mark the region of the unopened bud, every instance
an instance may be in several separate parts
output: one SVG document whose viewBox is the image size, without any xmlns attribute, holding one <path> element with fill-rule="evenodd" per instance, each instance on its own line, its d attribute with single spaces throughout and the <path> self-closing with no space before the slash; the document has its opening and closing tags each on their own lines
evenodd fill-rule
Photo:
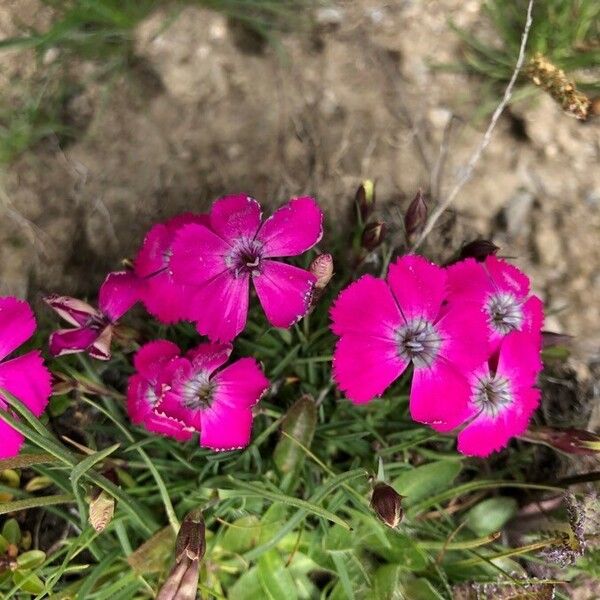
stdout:
<svg viewBox="0 0 600 600">
<path fill-rule="evenodd" d="M 176 561 L 163 586 L 157 596 L 157 600 L 196 600 L 200 567 L 200 561 L 204 555 L 206 547 L 205 538 L 205 523 L 201 509 L 196 509 L 188 513 L 182 522 L 180 530 L 176 540 Z"/>
<path fill-rule="evenodd" d="M 567 334 L 563 334 L 547 331 L 542 331 L 542 347 L 545 348 L 560 346 L 569 346 L 572 340 L 572 336 Z"/>
<path fill-rule="evenodd" d="M 371 501 L 371 507 L 380 519 L 388 526 L 392 528 L 396 528 L 403 518 L 403 511 L 401 503 L 403 497 L 391 486 L 381 481 L 378 481 L 374 484 Z"/>
<path fill-rule="evenodd" d="M 386 226 L 384 222 L 377 221 L 367 225 L 364 230 L 361 241 L 361 247 L 368 251 L 371 251 L 378 247 L 383 241 L 385 237 Z"/>
<path fill-rule="evenodd" d="M 176 561 L 180 562 L 186 557 L 192 560 L 201 560 L 204 555 L 206 547 L 205 540 L 205 523 L 202 511 L 196 508 L 187 514 L 182 523 L 176 542 Z"/>
<path fill-rule="evenodd" d="M 375 203 L 375 183 L 371 180 L 364 180 L 358 188 L 355 197 L 355 199 L 363 224 L 373 212 Z"/>
<path fill-rule="evenodd" d="M 416 195 L 409 205 L 405 215 L 404 222 L 407 239 L 412 239 L 417 234 L 421 232 L 427 219 L 428 213 L 428 209 L 422 191 L 418 190 Z"/>
<path fill-rule="evenodd" d="M 314 275 L 316 279 L 315 288 L 318 290 L 322 290 L 327 286 L 333 275 L 333 260 L 331 254 L 319 254 L 311 263 L 309 269 L 310 273 Z"/>
<path fill-rule="evenodd" d="M 464 245 L 461 249 L 459 257 L 459 260 L 470 258 L 474 258 L 476 261 L 483 262 L 489 255 L 494 255 L 498 252 L 499 247 L 489 240 L 479 239 L 481 240 L 475 240 Z"/>
<path fill-rule="evenodd" d="M 577 455 L 598 455 L 600 452 L 600 435 L 585 430 L 581 430 L 573 428 L 566 428 L 562 429 L 546 427 L 537 427 L 528 431 L 522 436 L 528 440 L 545 444 L 565 453 Z"/>
</svg>

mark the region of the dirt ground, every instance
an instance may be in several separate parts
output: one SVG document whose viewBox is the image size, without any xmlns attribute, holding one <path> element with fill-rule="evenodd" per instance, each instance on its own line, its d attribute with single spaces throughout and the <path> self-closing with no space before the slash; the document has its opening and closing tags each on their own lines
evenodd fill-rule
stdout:
<svg viewBox="0 0 600 600">
<path fill-rule="evenodd" d="M 51 290 L 75 294 L 91 294 L 107 270 L 118 267 L 120 259 L 132 255 L 149 224 L 183 210 L 201 210 L 221 194 L 243 191 L 275 206 L 294 194 L 314 194 L 328 210 L 330 228 L 343 227 L 347 206 L 360 179 L 367 177 L 377 180 L 379 201 L 395 219 L 419 186 L 444 196 L 479 139 L 486 122 L 473 123 L 476 110 L 486 98 L 479 81 L 435 68 L 436 64 L 457 61 L 461 47 L 447 20 L 480 33 L 486 27 L 479 0 L 394 1 L 366 0 L 343 2 L 318 12 L 319 31 L 311 35 L 285 34 L 280 48 L 242 43 L 221 15 L 189 7 L 165 30 L 166 13 L 156 13 L 135 30 L 138 67 L 129 76 L 99 84 L 95 75 L 100 66 L 82 61 L 72 75 L 85 84 L 67 105 L 70 121 L 86 131 L 76 142 L 62 149 L 51 138 L 25 154 L 6 170 L 0 181 L 0 280 L 2 293 L 33 294 Z M 583 124 L 562 114 L 550 99 L 539 94 L 516 106 L 503 120 L 472 181 L 462 191 L 444 227 L 431 236 L 428 251 L 433 258 L 445 259 L 464 241 L 479 235 L 490 237 L 529 274 L 548 308 L 547 328 L 576 335 L 576 354 L 587 364 L 600 358 L 600 119 Z M 41 22 L 49 16 L 32 0 L 3 0 L 0 15 L 0 36 L 13 34 L 23 22 Z M 31 76 L 36 64 L 28 54 L 0 53 L 0 84 L 4 89 Z M 440 180 L 434 174 L 442 144 L 447 150 Z M 58 57 L 51 51 L 44 59 L 48 69 Z M 441 144 L 450 118 L 453 123 L 447 143 Z"/>
</svg>

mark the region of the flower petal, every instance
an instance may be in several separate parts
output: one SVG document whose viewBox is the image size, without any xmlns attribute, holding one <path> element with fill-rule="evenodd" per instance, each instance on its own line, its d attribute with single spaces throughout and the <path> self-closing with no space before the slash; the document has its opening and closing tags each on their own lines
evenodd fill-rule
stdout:
<svg viewBox="0 0 600 600">
<path fill-rule="evenodd" d="M 249 292 L 249 277 L 242 275 L 236 277 L 231 272 L 226 271 L 198 289 L 190 303 L 190 318 L 196 322 L 196 328 L 200 334 L 208 336 L 211 341 L 229 342 L 235 338 L 245 327 L 248 312 Z"/>
<path fill-rule="evenodd" d="M 450 363 L 454 364 L 460 370 L 469 371 L 483 362 L 489 357 L 490 349 L 488 338 L 489 329 L 486 314 L 481 304 L 470 302 L 462 302 L 451 305 L 443 310 L 443 315 L 435 326 L 443 341 L 439 353 Z"/>
<path fill-rule="evenodd" d="M 141 278 L 148 277 L 161 270 L 168 267 L 172 248 L 172 244 L 176 236 L 176 232 L 184 226 L 193 223 L 200 224 L 206 226 L 210 225 L 208 215 L 202 215 L 190 213 L 184 213 L 165 222 L 153 226 L 146 235 L 134 262 L 135 273 Z"/>
<path fill-rule="evenodd" d="M 484 457 L 507 446 L 511 438 L 520 435 L 527 429 L 531 416 L 539 404 L 540 392 L 537 388 L 526 388 L 518 391 L 511 406 L 502 411 L 494 418 L 483 413 L 474 419 L 458 436 L 458 450 L 462 453 L 467 455 Z"/>
<path fill-rule="evenodd" d="M 483 264 L 486 271 L 490 277 L 496 290 L 513 293 L 516 297 L 524 298 L 529 294 L 530 283 L 529 278 L 518 268 L 504 260 L 500 259 L 493 255 L 489 255 L 486 259 Z"/>
<path fill-rule="evenodd" d="M 495 288 L 491 279 L 481 263 L 472 258 L 468 258 L 452 265 L 446 268 L 447 276 L 447 287 L 448 299 L 450 303 L 458 303 L 462 301 L 469 301 L 483 304 L 488 296 Z"/>
<path fill-rule="evenodd" d="M 182 442 L 190 440 L 193 436 L 194 432 L 188 429 L 184 423 L 168 416 L 159 414 L 155 411 L 150 411 L 144 418 L 143 424 L 148 431 L 172 438 Z"/>
<path fill-rule="evenodd" d="M 339 294 L 330 311 L 332 323 L 331 330 L 338 335 L 350 333 L 358 335 L 368 335 L 391 339 L 395 339 L 395 332 L 404 322 L 389 288 L 385 281 L 369 275 L 365 275 L 346 288 Z"/>
<path fill-rule="evenodd" d="M 382 394 L 402 373 L 407 368 L 407 363 L 398 356 L 396 343 L 390 340 L 364 335 L 347 334 L 343 336 L 338 342 L 335 349 L 333 360 L 333 376 L 338 385 L 346 394 L 349 399 L 356 403 L 365 403 Z"/>
<path fill-rule="evenodd" d="M 87 351 L 90 347 L 98 338 L 100 334 L 99 330 L 86 327 L 88 328 L 68 329 L 59 330 L 50 334 L 49 343 L 49 348 L 52 355 L 57 356 Z"/>
<path fill-rule="evenodd" d="M 225 262 L 225 258 L 231 251 L 231 246 L 217 235 L 205 226 L 198 224 L 190 224 L 182 227 L 177 233 L 172 246 L 173 252 L 170 263 L 174 279 L 178 283 L 197 286 L 202 285 L 229 269 Z"/>
<path fill-rule="evenodd" d="M 24 442 L 24 438 L 22 434 L 17 431 L 0 418 L 0 438 L 2 442 L 0 445 L 0 459 L 4 459 L 11 458 L 19 454 Z M 0 410 L 4 410 L 4 407 L 0 406 Z"/>
<path fill-rule="evenodd" d="M 264 243 L 264 257 L 283 257 L 299 255 L 312 247 L 319 242 L 323 234 L 323 213 L 318 204 L 312 197 L 299 197 L 291 200 L 286 204 L 274 212 L 272 216 L 265 220 L 256 237 L 260 241 Z"/>
<path fill-rule="evenodd" d="M 216 386 L 213 405 L 223 404 L 236 409 L 253 407 L 271 384 L 254 358 L 243 358 L 228 366 L 214 376 L 213 381 Z"/>
<path fill-rule="evenodd" d="M 148 312 L 159 321 L 165 324 L 170 324 L 189 319 L 190 298 L 194 293 L 193 288 L 175 282 L 171 273 L 165 271 L 143 281 L 140 294 L 141 300 Z"/>
<path fill-rule="evenodd" d="M 512 388 L 520 388 L 531 387 L 535 382 L 542 368 L 541 352 L 538 335 L 519 332 L 513 332 L 505 336 L 500 347 L 498 363 L 496 372 L 510 380 Z"/>
<path fill-rule="evenodd" d="M 210 226 L 213 231 L 225 241 L 230 242 L 239 239 L 253 239 L 261 223 L 261 206 L 257 201 L 249 196 L 240 194 L 228 196 L 218 199 L 213 205 L 210 214 Z"/>
<path fill-rule="evenodd" d="M 449 431 L 465 421 L 469 414 L 470 387 L 466 378 L 451 365 L 443 360 L 437 360 L 429 367 L 414 369 L 410 395 L 410 409 L 411 415 L 414 420 L 431 426 L 438 431 Z"/>
<path fill-rule="evenodd" d="M 107 316 L 113 323 L 120 318 L 139 300 L 140 294 L 140 284 L 139 279 L 133 271 L 123 271 L 109 273 L 102 285 L 99 291 L 99 306 L 103 314 Z"/>
<path fill-rule="evenodd" d="M 28 407 L 36 416 L 40 416 L 47 406 L 51 392 L 51 377 L 38 351 L 33 351 L 26 354 L 0 364 L 0 386 L 16 397 Z"/>
<path fill-rule="evenodd" d="M 157 380 L 158 373 L 165 364 L 172 359 L 179 356 L 180 350 L 176 344 L 166 340 L 155 340 L 142 346 L 135 355 L 133 361 L 136 370 L 148 380 Z"/>
<path fill-rule="evenodd" d="M 31 337 L 36 327 L 36 323 L 34 315 L 28 303 L 13 297 L 0 297 L 0 359 L 4 358 Z"/>
<path fill-rule="evenodd" d="M 541 331 L 544 321 L 544 306 L 542 300 L 534 294 L 523 304 L 523 311 L 524 319 L 523 326 L 521 330 L 541 336 Z"/>
<path fill-rule="evenodd" d="M 253 276 L 253 282 L 259 299 L 269 322 L 276 327 L 287 328 L 302 318 L 308 310 L 316 277 L 309 272 L 294 266 L 272 260 L 263 260 L 261 274 Z"/>
<path fill-rule="evenodd" d="M 398 303 L 400 310 L 408 321 L 413 317 L 425 317 L 434 321 L 438 315 L 446 290 L 446 274 L 445 270 L 422 257 L 417 255 L 408 255 L 400 258 L 393 264 L 389 268 L 387 281 Z"/>
<path fill-rule="evenodd" d="M 204 343 L 189 351 L 187 357 L 192 363 L 195 370 L 200 370 L 205 371 L 210 374 L 225 363 L 228 359 L 233 349 L 232 344 L 224 344 Z"/>
<path fill-rule="evenodd" d="M 253 417 L 251 409 L 233 409 L 226 405 L 218 403 L 202 412 L 202 426 L 200 434 L 200 445 L 218 451 L 229 451 L 244 448 L 250 443 Z"/>
<path fill-rule="evenodd" d="M 168 416 L 158 414 L 154 409 L 154 404 L 157 398 L 151 384 L 142 375 L 135 375 L 130 378 L 127 393 L 127 407 L 129 416 L 133 423 L 138 424 L 143 424 L 145 428 L 149 431 L 174 438 L 180 441 L 190 440 L 194 432 L 188 430 L 182 422 Z"/>
<path fill-rule="evenodd" d="M 83 326 L 92 318 L 101 318 L 101 313 L 86 302 L 71 297 L 55 295 L 48 295 L 43 300 L 66 321 L 70 324 L 77 327 Z"/>
</svg>

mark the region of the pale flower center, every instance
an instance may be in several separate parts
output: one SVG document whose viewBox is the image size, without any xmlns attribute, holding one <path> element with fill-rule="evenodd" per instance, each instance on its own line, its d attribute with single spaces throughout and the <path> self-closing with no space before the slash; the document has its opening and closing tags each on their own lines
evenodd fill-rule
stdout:
<svg viewBox="0 0 600 600">
<path fill-rule="evenodd" d="M 209 378 L 209 374 L 203 371 L 196 374 L 184 384 L 183 403 L 185 407 L 193 410 L 209 408 L 211 406 L 216 386 Z"/>
<path fill-rule="evenodd" d="M 497 374 L 495 375 L 490 374 L 483 378 L 478 380 L 473 395 L 473 402 L 482 412 L 491 417 L 496 417 L 501 410 L 511 404 L 512 400 L 512 394 L 509 382 L 507 378 Z"/>
<path fill-rule="evenodd" d="M 514 295 L 508 292 L 500 292 L 490 296 L 486 305 L 486 309 L 489 316 L 489 323 L 494 330 L 503 335 L 510 333 L 511 331 L 520 330 L 523 323 L 523 312 L 521 303 Z"/>
<path fill-rule="evenodd" d="M 225 258 L 225 263 L 234 273 L 236 277 L 243 275 L 255 276 L 260 275 L 263 256 L 263 244 L 256 240 L 242 239 L 237 241 L 230 253 Z"/>
<path fill-rule="evenodd" d="M 406 361 L 412 361 L 415 368 L 425 367 L 431 365 L 435 359 L 439 351 L 442 341 L 439 334 L 433 324 L 421 317 L 412 320 L 401 326 L 396 332 L 396 338 L 399 357 Z"/>
</svg>

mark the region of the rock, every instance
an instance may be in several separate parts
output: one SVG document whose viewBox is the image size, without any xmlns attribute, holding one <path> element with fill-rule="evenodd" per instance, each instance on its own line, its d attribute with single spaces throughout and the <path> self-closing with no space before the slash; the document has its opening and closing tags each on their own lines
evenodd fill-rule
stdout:
<svg viewBox="0 0 600 600">
<path fill-rule="evenodd" d="M 330 7 L 325 7 L 317 9 L 315 13 L 315 21 L 319 26 L 327 28 L 337 28 L 342 24 L 345 12 L 339 7 L 332 6 Z"/>
<path fill-rule="evenodd" d="M 506 207 L 503 209 L 501 217 L 508 235 L 511 239 L 528 236 L 531 225 L 530 215 L 534 200 L 534 195 L 525 190 L 519 190 L 509 201 Z"/>
<path fill-rule="evenodd" d="M 540 264 L 550 267 L 562 270 L 564 267 L 564 262 L 562 242 L 555 225 L 550 219 L 547 218 L 538 220 L 534 237 L 534 245 L 537 258 Z"/>
</svg>

